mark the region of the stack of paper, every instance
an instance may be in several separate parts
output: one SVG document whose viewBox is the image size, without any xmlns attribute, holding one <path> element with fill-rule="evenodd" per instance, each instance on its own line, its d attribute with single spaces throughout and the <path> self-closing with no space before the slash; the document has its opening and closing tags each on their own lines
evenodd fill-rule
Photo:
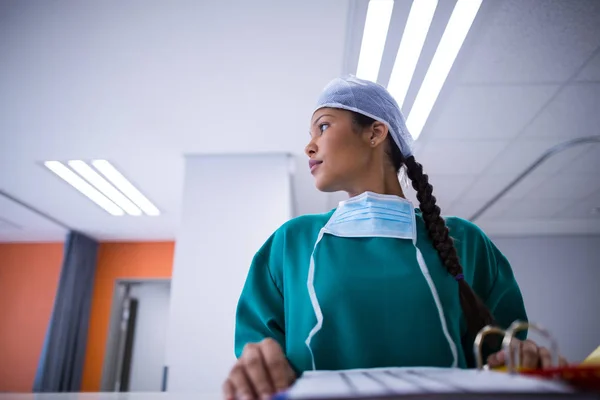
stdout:
<svg viewBox="0 0 600 400">
<path fill-rule="evenodd" d="M 441 368 L 386 368 L 338 371 L 318 371 L 305 373 L 285 395 L 286 399 L 314 399 L 372 397 L 382 397 L 396 395 L 494 393 L 574 393 L 573 389 L 564 384 L 559 382 L 498 372 Z"/>
</svg>

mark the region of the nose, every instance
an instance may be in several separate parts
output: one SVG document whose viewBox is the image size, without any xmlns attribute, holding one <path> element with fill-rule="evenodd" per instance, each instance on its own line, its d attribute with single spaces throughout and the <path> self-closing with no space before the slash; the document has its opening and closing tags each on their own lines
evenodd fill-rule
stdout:
<svg viewBox="0 0 600 400">
<path fill-rule="evenodd" d="M 312 139 L 311 140 L 305 148 L 305 154 L 310 158 L 311 158 L 316 154 L 317 150 L 317 149 L 316 145 Z"/>
</svg>

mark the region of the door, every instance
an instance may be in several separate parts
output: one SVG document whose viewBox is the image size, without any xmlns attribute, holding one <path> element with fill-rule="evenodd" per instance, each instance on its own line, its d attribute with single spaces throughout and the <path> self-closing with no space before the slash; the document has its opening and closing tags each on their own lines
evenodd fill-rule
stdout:
<svg viewBox="0 0 600 400">
<path fill-rule="evenodd" d="M 165 356 L 167 325 L 169 308 L 170 290 L 170 282 L 146 282 L 141 284 L 133 286 L 130 293 L 131 298 L 137 300 L 137 312 L 133 337 L 133 342 L 129 375 L 129 391 L 157 392 L 163 389 L 163 372 L 165 364 Z"/>
<path fill-rule="evenodd" d="M 157 392 L 165 390 L 165 354 L 167 326 L 170 296 L 170 281 L 162 280 L 158 281 L 121 281 L 116 284 L 103 370 L 102 391 Z"/>
</svg>

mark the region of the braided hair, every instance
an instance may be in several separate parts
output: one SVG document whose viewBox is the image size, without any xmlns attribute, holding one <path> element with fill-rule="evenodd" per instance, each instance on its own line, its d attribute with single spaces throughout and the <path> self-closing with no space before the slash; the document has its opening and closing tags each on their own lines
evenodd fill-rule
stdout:
<svg viewBox="0 0 600 400">
<path fill-rule="evenodd" d="M 462 267 L 452 238 L 444 220 L 441 215 L 440 207 L 436 204 L 436 199 L 433 193 L 433 188 L 429 181 L 428 175 L 424 173 L 422 165 L 415 160 L 414 156 L 404 157 L 392 137 L 388 134 L 386 151 L 397 173 L 405 165 L 407 175 L 416 191 L 419 205 L 426 228 L 435 248 L 438 253 L 443 264 L 447 270 L 458 282 L 460 303 L 466 320 L 468 333 L 473 337 L 485 326 L 493 323 L 493 317 L 482 301 L 464 279 Z M 352 112 L 353 124 L 356 129 L 365 128 L 372 125 L 376 120 L 358 113 Z"/>
</svg>

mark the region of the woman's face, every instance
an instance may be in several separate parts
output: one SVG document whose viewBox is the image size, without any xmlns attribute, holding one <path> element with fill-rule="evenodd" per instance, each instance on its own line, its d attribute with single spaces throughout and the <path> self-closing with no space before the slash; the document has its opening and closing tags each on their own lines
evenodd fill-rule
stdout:
<svg viewBox="0 0 600 400">
<path fill-rule="evenodd" d="M 317 189 L 324 192 L 345 191 L 350 192 L 368 169 L 368 165 L 372 160 L 371 141 L 370 134 L 368 129 L 363 132 L 356 132 L 352 122 L 352 114 L 348 111 L 329 108 L 323 108 L 316 111 L 313 115 L 310 128 L 311 140 L 304 150 L 309 158 L 309 167 L 314 178 Z"/>
</svg>

